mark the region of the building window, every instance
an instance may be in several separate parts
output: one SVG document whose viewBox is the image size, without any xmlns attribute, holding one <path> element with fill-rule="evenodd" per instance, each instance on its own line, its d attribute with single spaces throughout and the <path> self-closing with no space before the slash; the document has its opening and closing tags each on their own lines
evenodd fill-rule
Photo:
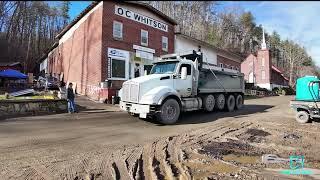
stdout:
<svg viewBox="0 0 320 180">
<path fill-rule="evenodd" d="M 164 36 L 162 36 L 162 50 L 167 52 L 168 50 L 168 38 Z"/>
<path fill-rule="evenodd" d="M 265 60 L 263 56 L 262 61 L 262 65 L 264 68 L 265 64 Z"/>
<path fill-rule="evenodd" d="M 122 39 L 123 37 L 123 24 L 119 22 L 115 21 L 113 23 L 113 37 L 116 38 Z"/>
<path fill-rule="evenodd" d="M 148 46 L 148 31 L 142 30 L 141 31 L 141 45 Z"/>
<path fill-rule="evenodd" d="M 266 74 L 265 76 L 265 71 L 263 69 L 261 72 L 261 77 L 263 81 L 266 77 L 265 78 Z"/>
<path fill-rule="evenodd" d="M 231 69 L 234 70 L 234 66 L 231 66 Z"/>
<path fill-rule="evenodd" d="M 239 71 L 239 69 L 240 68 L 236 67 L 235 70 Z"/>
<path fill-rule="evenodd" d="M 126 66 L 126 61 L 124 60 L 116 59 L 112 58 L 111 61 L 111 78 L 116 78 L 125 79 L 126 77 L 126 70 L 125 72 Z"/>
<path fill-rule="evenodd" d="M 220 67 L 223 68 L 223 63 L 220 63 Z"/>
</svg>

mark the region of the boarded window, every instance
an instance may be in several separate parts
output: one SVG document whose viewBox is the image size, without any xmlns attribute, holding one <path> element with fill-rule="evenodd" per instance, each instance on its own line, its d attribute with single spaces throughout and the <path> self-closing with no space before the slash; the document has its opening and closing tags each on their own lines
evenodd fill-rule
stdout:
<svg viewBox="0 0 320 180">
<path fill-rule="evenodd" d="M 141 45 L 148 46 L 148 31 L 142 30 L 141 31 Z"/>
<path fill-rule="evenodd" d="M 164 36 L 162 36 L 162 50 L 164 51 L 168 51 L 168 38 Z"/>
<path fill-rule="evenodd" d="M 264 68 L 265 65 L 265 60 L 266 59 L 262 58 L 262 62 L 261 63 Z"/>
<path fill-rule="evenodd" d="M 123 38 L 123 24 L 119 22 L 115 21 L 113 23 L 113 37 L 121 39 Z"/>
</svg>

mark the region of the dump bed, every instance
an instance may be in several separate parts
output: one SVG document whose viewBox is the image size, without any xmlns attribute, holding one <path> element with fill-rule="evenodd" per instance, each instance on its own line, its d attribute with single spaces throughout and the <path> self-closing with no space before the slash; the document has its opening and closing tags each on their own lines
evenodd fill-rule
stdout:
<svg viewBox="0 0 320 180">
<path fill-rule="evenodd" d="M 200 93 L 205 93 L 226 92 L 240 92 L 244 93 L 245 89 L 244 84 L 244 74 L 233 70 L 225 71 L 218 67 L 211 67 L 210 69 L 204 68 L 200 71 L 199 76 L 199 80 L 198 85 Z M 214 75 L 215 73 L 216 77 Z"/>
</svg>

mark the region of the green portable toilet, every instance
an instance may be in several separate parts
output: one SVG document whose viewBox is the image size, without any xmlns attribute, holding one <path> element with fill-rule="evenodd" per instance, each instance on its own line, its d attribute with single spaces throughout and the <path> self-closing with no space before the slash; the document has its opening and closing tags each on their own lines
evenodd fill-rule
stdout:
<svg viewBox="0 0 320 180">
<path fill-rule="evenodd" d="M 319 83 L 314 83 L 313 85 L 309 82 L 314 81 L 319 81 L 319 79 L 315 76 L 305 76 L 297 79 L 296 88 L 296 100 L 305 101 L 314 101 L 314 99 L 317 101 L 319 101 Z M 312 85 L 312 87 L 308 87 Z"/>
</svg>

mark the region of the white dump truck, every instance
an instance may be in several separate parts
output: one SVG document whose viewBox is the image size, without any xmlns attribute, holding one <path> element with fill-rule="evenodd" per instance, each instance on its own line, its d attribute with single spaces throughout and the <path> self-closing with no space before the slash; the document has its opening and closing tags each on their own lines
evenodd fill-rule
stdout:
<svg viewBox="0 0 320 180">
<path fill-rule="evenodd" d="M 223 110 L 232 111 L 243 107 L 244 99 L 244 83 L 243 74 L 235 70 L 225 69 L 215 66 L 209 64 L 201 52 L 192 51 L 192 52 L 181 54 L 170 54 L 161 56 L 159 61 L 155 62 L 151 70 L 149 75 L 145 75 L 141 77 L 131 79 L 124 82 L 122 87 L 119 92 L 120 102 L 120 108 L 125 111 L 134 116 L 138 116 L 141 118 L 153 117 L 163 124 L 173 124 L 177 122 L 181 112 L 191 111 L 203 109 L 210 112 L 216 109 L 220 111 Z"/>
</svg>

